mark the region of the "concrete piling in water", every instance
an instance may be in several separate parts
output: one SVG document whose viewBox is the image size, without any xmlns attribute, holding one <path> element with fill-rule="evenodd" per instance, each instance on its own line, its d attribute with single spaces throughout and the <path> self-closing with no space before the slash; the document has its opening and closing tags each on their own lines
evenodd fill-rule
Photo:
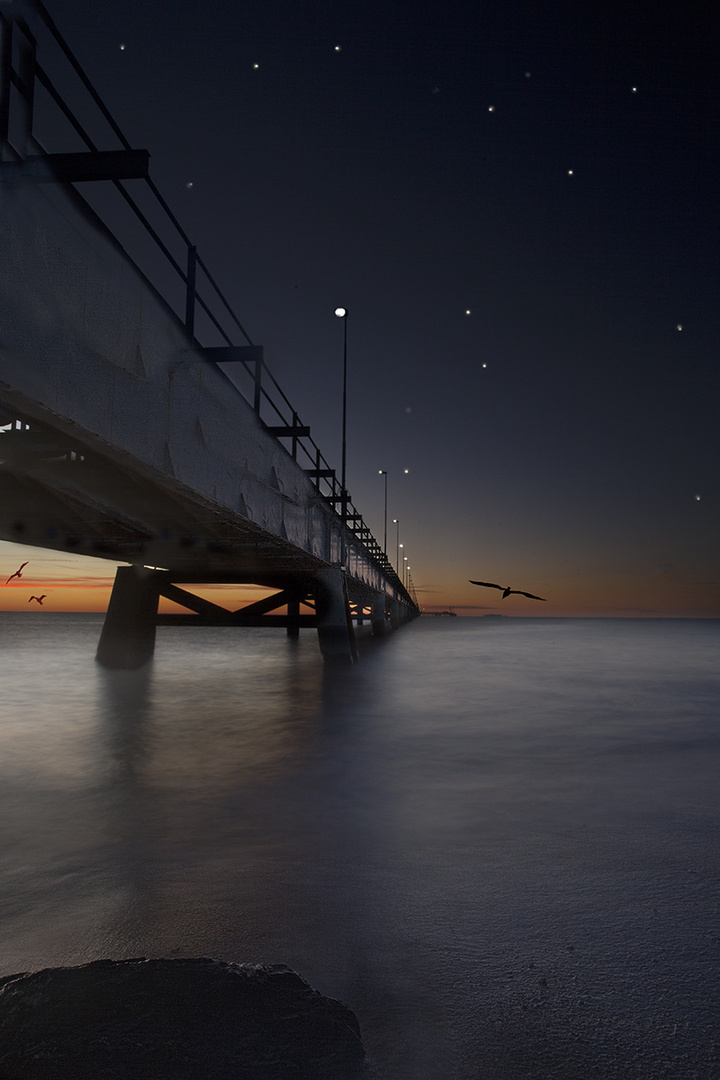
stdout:
<svg viewBox="0 0 720 1080">
<path fill-rule="evenodd" d="M 351 620 L 343 570 L 334 568 L 329 568 L 315 572 L 315 597 L 318 626 L 318 640 L 324 661 L 352 663 L 357 657 L 354 631 Z"/>
<path fill-rule="evenodd" d="M 373 636 L 384 636 L 388 630 L 388 624 L 386 618 L 386 599 L 384 594 L 373 597 L 371 615 Z"/>
<path fill-rule="evenodd" d="M 118 567 L 95 659 L 104 667 L 119 669 L 137 669 L 151 659 L 154 652 L 159 594 L 153 571 L 133 566 Z"/>
</svg>

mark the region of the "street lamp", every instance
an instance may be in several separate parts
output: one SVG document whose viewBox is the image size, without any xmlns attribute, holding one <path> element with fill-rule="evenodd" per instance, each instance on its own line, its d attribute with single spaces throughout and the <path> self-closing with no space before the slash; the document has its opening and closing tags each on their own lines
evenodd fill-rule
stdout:
<svg viewBox="0 0 720 1080">
<path fill-rule="evenodd" d="M 343 367 L 342 431 L 342 454 L 341 477 L 341 510 L 343 525 L 345 525 L 347 514 L 346 469 L 346 443 L 347 395 L 347 325 L 348 313 L 346 308 L 338 307 L 335 311 L 335 315 L 343 320 L 344 326 Z"/>
<path fill-rule="evenodd" d="M 387 490 L 388 474 L 386 470 L 379 469 L 379 475 L 384 476 L 384 532 L 383 553 L 387 556 Z"/>
<path fill-rule="evenodd" d="M 399 551 L 400 547 L 399 538 L 399 519 L 392 519 L 394 524 L 396 524 L 396 568 L 399 574 Z"/>
</svg>

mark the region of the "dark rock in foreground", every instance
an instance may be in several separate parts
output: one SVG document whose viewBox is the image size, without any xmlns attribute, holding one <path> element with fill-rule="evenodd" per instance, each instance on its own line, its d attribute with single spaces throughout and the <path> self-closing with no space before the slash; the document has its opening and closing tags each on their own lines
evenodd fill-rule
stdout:
<svg viewBox="0 0 720 1080">
<path fill-rule="evenodd" d="M 52 969 L 0 978 L 0 1080 L 199 1080 L 348 1080 L 361 1076 L 364 1054 L 356 1018 L 342 1003 L 322 996 L 285 966 L 238 965 L 205 959 L 103 960 L 78 967 Z"/>
</svg>

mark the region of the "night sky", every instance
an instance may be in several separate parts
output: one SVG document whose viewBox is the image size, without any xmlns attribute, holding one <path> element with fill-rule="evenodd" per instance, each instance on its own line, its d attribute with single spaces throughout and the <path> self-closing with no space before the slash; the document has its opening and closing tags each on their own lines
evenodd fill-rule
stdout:
<svg viewBox="0 0 720 1080">
<path fill-rule="evenodd" d="M 379 540 L 383 540 L 383 469 L 388 471 L 388 512 L 398 525 L 421 605 L 472 614 L 720 616 L 718 213 L 718 21 L 685 5 L 592 4 L 503 0 L 488 3 L 206 2 L 97 4 L 96 0 L 47 0 L 51 15 L 133 145 L 151 152 L 151 175 L 190 235 L 324 455 L 340 469 L 343 325 L 332 313 L 339 303 L 348 308 L 348 488 Z M 469 578 L 508 584 L 549 598 L 545 604 L 475 588 Z M 395 560 L 397 531 L 388 523 L 388 554 Z"/>
</svg>

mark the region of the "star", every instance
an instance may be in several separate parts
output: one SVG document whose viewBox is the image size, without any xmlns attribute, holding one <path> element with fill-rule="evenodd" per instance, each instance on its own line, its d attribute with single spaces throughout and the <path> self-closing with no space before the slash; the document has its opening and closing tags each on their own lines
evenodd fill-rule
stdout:
<svg viewBox="0 0 720 1080">
<path fill-rule="evenodd" d="M 568 171 L 568 175 L 570 176 L 574 175 L 574 171 L 573 169 L 569 169 Z"/>
<path fill-rule="evenodd" d="M 470 309 L 466 309 L 465 311 L 465 315 L 468 316 L 472 315 L 471 314 L 471 310 Z"/>
</svg>

